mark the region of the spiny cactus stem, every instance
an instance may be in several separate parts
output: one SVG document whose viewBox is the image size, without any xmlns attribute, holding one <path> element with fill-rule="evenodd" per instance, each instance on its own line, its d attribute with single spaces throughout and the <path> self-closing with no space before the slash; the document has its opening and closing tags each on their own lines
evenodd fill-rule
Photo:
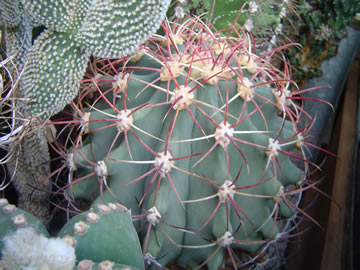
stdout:
<svg viewBox="0 0 360 270">
<path fill-rule="evenodd" d="M 162 47 L 161 38 L 155 37 L 143 47 L 147 55 L 126 67 L 133 60 L 125 59 L 107 62 L 103 73 L 110 77 L 93 83 L 100 97 L 89 109 L 93 114 L 89 120 L 91 144 L 74 149 L 78 157 L 83 155 L 76 164 L 80 173 L 86 174 L 91 170 L 91 176 L 108 177 L 109 189 L 94 202 L 117 200 L 109 196 L 110 188 L 116 193 L 117 198 L 136 211 L 136 222 L 140 228 L 143 246 L 142 254 L 154 254 L 164 263 L 175 260 L 177 248 L 181 247 L 185 265 L 190 260 L 195 268 L 201 262 L 214 269 L 220 268 L 223 251 L 228 252 L 234 265 L 236 255 L 231 248 L 240 246 L 255 255 L 272 240 L 280 240 L 279 231 L 283 232 L 283 222 L 287 224 L 296 218 L 292 213 L 302 213 L 294 200 L 301 196 L 302 188 L 287 190 L 297 184 L 300 178 L 306 188 L 309 184 L 303 181 L 309 164 L 304 155 L 307 129 L 299 127 L 301 106 L 296 102 L 285 104 L 285 111 L 281 109 L 272 90 L 276 87 L 277 94 L 287 96 L 285 101 L 291 101 L 295 93 L 285 93 L 289 82 L 287 75 L 271 67 L 267 59 L 253 56 L 256 67 L 252 74 L 239 64 L 238 56 L 253 54 L 245 45 L 251 43 L 238 32 L 238 38 L 221 38 L 199 23 L 185 23 L 183 45 L 178 45 L 174 39 Z M 108 135 L 107 148 L 98 155 L 98 150 L 91 152 L 87 146 L 99 147 L 103 133 Z M 109 174 L 95 172 L 99 160 L 104 161 Z M 195 25 L 202 31 L 209 33 L 208 38 L 188 32 Z M 126 191 L 142 186 L 139 192 L 129 193 L 135 200 L 126 198 Z M 167 37 L 180 26 L 175 24 L 171 30 L 163 26 Z M 124 87 L 121 99 L 113 98 L 120 87 Z M 239 176 L 244 163 L 247 167 L 247 175 Z M 157 116 L 147 122 L 147 112 Z M 125 78 L 125 74 L 129 74 L 119 87 L 116 82 Z M 197 252 L 186 251 L 198 248 L 203 250 Z M 299 159 L 299 166 L 293 162 L 293 158 Z M 252 205 L 257 206 L 256 211 L 251 210 Z M 87 195 L 80 192 L 78 197 Z M 179 202 L 187 206 L 181 208 Z M 168 208 L 171 199 L 172 209 Z M 142 208 L 149 210 L 142 213 Z M 121 71 L 114 70 L 119 66 Z M 285 189 L 280 193 L 282 185 Z M 78 178 L 74 183 L 77 187 Z"/>
<path fill-rule="evenodd" d="M 228 199 L 232 200 L 236 192 L 235 186 L 232 181 L 227 179 L 227 180 L 224 181 L 224 184 L 222 184 L 217 194 L 218 197 L 220 202 L 223 203 Z"/>
<path fill-rule="evenodd" d="M 183 74 L 184 68 L 184 63 L 173 61 L 175 62 L 166 62 L 166 66 L 161 69 L 160 76 L 160 81 L 165 82 L 170 80 L 173 78 L 177 77 L 182 74 Z M 175 86 L 179 87 L 178 85 Z"/>
<path fill-rule="evenodd" d="M 169 182 L 171 185 L 178 199 L 182 204 L 182 201 L 174 185 L 171 177 L 169 172 L 170 172 L 172 168 L 176 168 L 174 164 L 175 159 L 171 155 L 168 150 L 167 154 L 166 152 L 155 153 L 156 158 L 152 161 L 138 161 L 128 162 L 134 164 L 138 163 L 139 164 L 154 164 L 154 168 L 153 168 L 144 174 L 124 185 L 124 187 L 130 185 L 139 181 L 149 175 L 153 173 L 154 174 L 146 188 L 142 197 L 139 203 L 140 206 L 143 202 L 151 187 L 155 182 L 158 177 L 158 186 L 163 178 L 167 177 Z M 189 157 L 185 157 L 177 158 L 178 159 L 184 159 Z M 154 199 L 155 201 L 157 196 L 156 194 Z"/>
<path fill-rule="evenodd" d="M 234 197 L 236 195 L 252 197 L 265 198 L 276 198 L 269 195 L 258 195 L 249 193 L 239 192 L 239 190 L 244 190 L 258 186 L 260 186 L 266 182 L 268 182 L 270 179 L 263 180 L 251 185 L 239 187 L 235 186 L 235 184 L 238 180 L 240 176 L 240 170 L 234 181 L 228 180 L 230 179 L 225 179 L 224 183 L 220 186 L 216 185 L 213 180 L 208 179 L 194 174 L 191 175 L 195 177 L 205 181 L 212 185 L 212 186 L 218 190 L 218 192 L 210 196 L 198 199 L 190 200 L 183 201 L 183 203 L 195 203 L 204 201 L 212 199 L 218 197 L 219 201 L 209 217 L 203 225 L 201 226 L 200 231 L 204 229 L 214 217 L 216 213 L 219 209 L 221 205 L 225 203 L 227 210 L 228 208 L 228 202 L 232 205 L 237 216 L 240 222 L 242 222 L 241 214 L 248 220 L 250 224 L 254 224 L 251 220 L 235 200 Z M 228 214 L 228 209 L 226 213 Z M 229 218 L 229 216 L 226 217 Z"/>
<path fill-rule="evenodd" d="M 98 177 L 102 179 L 107 177 L 108 172 L 107 171 L 107 167 L 104 161 L 102 160 L 103 161 L 98 161 L 95 167 L 95 172 Z"/>
<path fill-rule="evenodd" d="M 275 158 L 279 155 L 279 150 L 281 150 L 281 147 L 279 143 L 276 139 L 270 138 L 268 139 L 269 143 L 265 151 L 266 154 L 269 158 L 269 160 Z"/>
<path fill-rule="evenodd" d="M 228 122 L 221 122 L 217 127 L 215 132 L 214 135 L 215 140 L 225 149 L 230 142 L 230 141 L 229 137 L 233 137 L 234 133 L 234 130 Z"/>
<path fill-rule="evenodd" d="M 232 234 L 228 231 L 227 230 L 224 234 L 224 235 L 217 239 L 217 245 L 221 246 L 222 247 L 226 247 L 231 245 L 235 239 Z"/>
<path fill-rule="evenodd" d="M 253 84 L 249 79 L 245 77 L 242 81 L 238 81 L 238 86 L 237 90 L 240 97 L 244 100 L 255 97 L 252 90 Z M 236 94 L 233 98 L 233 99 L 238 96 Z"/>
<path fill-rule="evenodd" d="M 161 215 L 158 210 L 154 205 L 152 208 L 148 209 L 146 214 L 146 218 L 148 225 L 144 242 L 143 247 L 143 254 L 145 261 L 149 260 L 151 261 L 152 256 L 148 253 L 146 253 L 148 241 L 150 236 L 150 232 L 152 228 L 156 227 L 160 229 L 171 243 L 180 248 L 180 245 L 175 242 L 169 235 L 166 231 L 161 224 L 161 222 L 165 223 L 167 225 L 176 229 L 179 229 L 175 227 L 177 226 L 171 226 L 173 225 L 167 223 L 162 219 Z M 145 254 L 149 254 L 147 258 L 145 258 Z"/>
</svg>

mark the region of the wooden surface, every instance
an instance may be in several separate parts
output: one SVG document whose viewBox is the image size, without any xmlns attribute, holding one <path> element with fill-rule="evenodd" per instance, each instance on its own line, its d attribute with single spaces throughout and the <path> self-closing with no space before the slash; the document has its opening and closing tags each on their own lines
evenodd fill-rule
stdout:
<svg viewBox="0 0 360 270">
<path fill-rule="evenodd" d="M 349 234 L 351 209 L 351 195 L 353 164 L 353 159 L 356 142 L 356 132 L 357 96 L 359 76 L 359 61 L 354 61 L 349 74 L 345 91 L 344 102 L 342 110 L 336 163 L 335 172 L 332 190 L 332 199 L 336 201 L 338 205 L 332 203 L 330 206 L 327 229 L 321 261 L 321 270 L 336 270 L 345 269 L 347 256 L 346 248 Z"/>
<path fill-rule="evenodd" d="M 352 66 L 349 74 L 341 107 L 338 113 L 334 128 L 330 145 L 324 147 L 329 151 L 336 154 L 337 158 L 327 156 L 325 164 L 322 168 L 323 171 L 312 177 L 316 179 L 324 178 L 317 187 L 330 197 L 320 195 L 316 190 L 309 190 L 305 192 L 302 200 L 301 207 L 306 209 L 306 212 L 324 227 L 326 231 L 321 231 L 318 227 L 312 226 L 311 222 L 304 222 L 299 227 L 299 231 L 308 231 L 292 242 L 291 241 L 288 256 L 288 263 L 286 269 L 295 270 L 341 270 L 346 268 L 349 253 L 347 249 L 350 235 L 351 194 L 353 165 L 353 157 L 355 146 L 356 120 L 357 110 L 357 92 L 359 88 L 360 71 L 359 56 Z M 321 156 L 317 162 L 317 165 L 325 158 Z"/>
</svg>

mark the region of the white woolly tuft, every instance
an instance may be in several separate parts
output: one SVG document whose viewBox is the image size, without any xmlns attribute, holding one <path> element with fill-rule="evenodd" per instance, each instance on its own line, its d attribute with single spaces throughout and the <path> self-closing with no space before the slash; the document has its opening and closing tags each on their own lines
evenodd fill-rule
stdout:
<svg viewBox="0 0 360 270">
<path fill-rule="evenodd" d="M 2 260 L 8 270 L 22 270 L 27 269 L 31 270 L 35 269 L 48 270 L 71 270 L 75 265 L 76 258 L 75 257 L 75 250 L 65 240 L 55 238 L 48 239 L 42 235 L 39 235 L 32 227 L 27 227 L 25 228 L 21 228 L 5 236 L 3 240 L 4 244 L 4 247 L 2 251 Z"/>
</svg>

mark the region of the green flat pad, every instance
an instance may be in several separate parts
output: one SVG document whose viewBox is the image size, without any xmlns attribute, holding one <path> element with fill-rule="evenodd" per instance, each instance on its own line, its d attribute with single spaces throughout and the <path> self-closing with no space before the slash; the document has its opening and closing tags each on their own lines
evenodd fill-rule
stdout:
<svg viewBox="0 0 360 270">
<path fill-rule="evenodd" d="M 91 5 L 80 29 L 76 36 L 76 39 L 79 46 L 84 49 L 90 54 L 99 57 L 107 57 L 112 58 L 130 55 L 139 45 L 147 40 L 159 27 L 167 10 L 170 0 L 164 0 L 148 1 L 140 0 L 134 1 L 94 0 Z"/>
<path fill-rule="evenodd" d="M 31 116 L 35 116 L 41 113 L 41 118 L 43 119 L 60 111 L 76 97 L 78 93 L 78 83 L 82 78 L 87 66 L 88 58 L 86 54 L 82 50 L 75 46 L 70 36 L 68 35 L 47 30 L 39 36 L 29 51 L 27 61 L 26 70 L 22 81 L 25 93 L 25 97 L 30 99 L 29 106 Z"/>
<path fill-rule="evenodd" d="M 29 15 L 40 23 L 44 25 L 48 28 L 56 31 L 63 32 L 73 32 L 79 27 L 80 23 L 85 16 L 87 11 L 90 0 L 26 0 L 22 0 L 24 7 L 29 13 Z"/>
</svg>

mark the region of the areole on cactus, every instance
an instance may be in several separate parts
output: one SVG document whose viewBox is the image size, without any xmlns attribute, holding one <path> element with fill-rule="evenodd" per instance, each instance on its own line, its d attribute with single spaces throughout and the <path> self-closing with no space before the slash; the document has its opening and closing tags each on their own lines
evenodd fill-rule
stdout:
<svg viewBox="0 0 360 270">
<path fill-rule="evenodd" d="M 296 229 L 301 216 L 320 226 L 315 220 L 299 207 L 301 193 L 315 184 L 309 180 L 309 167 L 315 165 L 307 159 L 306 146 L 314 146 L 306 138 L 315 118 L 301 108 L 302 90 L 293 93 L 288 90 L 291 80 L 285 63 L 285 72 L 279 71 L 270 64 L 268 57 L 271 53 L 255 56 L 251 38 L 240 28 L 234 25 L 224 34 L 220 31 L 213 31 L 198 18 L 189 18 L 179 24 L 166 21 L 162 26 L 164 36 L 156 35 L 140 48 L 141 57 L 112 60 L 101 60 L 94 65 L 93 73 L 80 84 L 86 93 L 96 91 L 89 106 L 83 108 L 86 96 L 81 94 L 75 110 L 81 118 L 56 122 L 81 128 L 67 151 L 58 150 L 66 159 L 69 166 L 68 184 L 57 192 L 63 192 L 70 204 L 76 207 L 77 200 L 86 200 L 92 207 L 108 203 L 120 203 L 131 209 L 135 226 L 138 230 L 146 264 L 163 265 L 175 262 L 197 268 L 206 265 L 210 269 L 217 269 L 226 263 L 224 252 L 228 254 L 230 265 L 235 268 L 257 263 L 259 258 L 265 258 L 268 267 L 278 267 L 282 260 L 270 251 Z"/>
</svg>

